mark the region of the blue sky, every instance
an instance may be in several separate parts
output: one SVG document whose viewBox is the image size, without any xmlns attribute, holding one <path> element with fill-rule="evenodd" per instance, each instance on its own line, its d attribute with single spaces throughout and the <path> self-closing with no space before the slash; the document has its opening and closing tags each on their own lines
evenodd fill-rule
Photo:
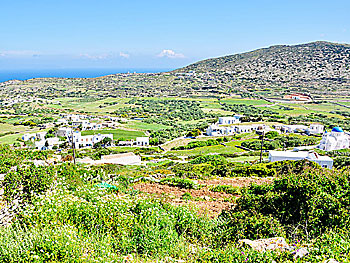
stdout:
<svg viewBox="0 0 350 263">
<path fill-rule="evenodd" d="M 76 0 L 57 0 L 53 1 L 43 0 L 1 0 L 0 31 L 0 69 L 98 68 L 176 68 L 206 58 L 238 53 L 277 44 L 294 44 L 322 40 L 345 43 L 350 43 L 350 1 L 346 0 L 325 1 L 321 0 L 283 0 L 275 1 L 269 0 L 222 1 L 190 0 L 164 1 L 152 0 L 145 1 Z"/>
</svg>

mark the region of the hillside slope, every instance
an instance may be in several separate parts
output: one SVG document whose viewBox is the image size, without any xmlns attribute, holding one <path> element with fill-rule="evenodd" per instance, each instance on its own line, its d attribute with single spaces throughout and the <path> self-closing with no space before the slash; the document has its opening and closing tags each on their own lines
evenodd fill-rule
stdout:
<svg viewBox="0 0 350 263">
<path fill-rule="evenodd" d="M 285 86 L 292 86 L 322 88 L 330 87 L 337 88 L 350 88 L 350 45 L 346 44 L 339 44 L 327 42 L 314 42 L 310 43 L 297 45 L 281 45 L 268 47 L 245 53 L 209 59 L 198 62 L 176 71 L 177 73 L 194 71 L 197 73 L 205 73 L 217 76 L 225 75 L 227 79 L 234 80 L 241 80 L 251 84 L 262 86 L 274 86 L 278 85 Z"/>
<path fill-rule="evenodd" d="M 279 98 L 285 94 L 293 92 L 311 93 L 316 99 L 345 98 L 350 95 L 350 45 L 325 42 L 314 42 L 305 44 L 289 46 L 285 45 L 274 46 L 245 53 L 204 60 L 171 72 L 155 73 L 116 74 L 98 78 L 85 79 L 77 78 L 42 78 L 23 81 L 11 81 L 4 83 L 0 83 L 0 95 L 3 99 L 7 98 L 35 96 L 56 98 L 57 97 L 102 98 L 109 97 L 133 97 L 174 96 L 178 97 L 201 96 L 217 96 L 228 95 L 233 93 L 246 97 L 262 96 L 270 98 Z"/>
</svg>

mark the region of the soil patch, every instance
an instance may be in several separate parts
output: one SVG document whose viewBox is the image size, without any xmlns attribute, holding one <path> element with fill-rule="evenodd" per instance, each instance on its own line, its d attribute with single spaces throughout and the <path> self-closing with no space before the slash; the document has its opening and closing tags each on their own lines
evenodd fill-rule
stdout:
<svg viewBox="0 0 350 263">
<path fill-rule="evenodd" d="M 235 196 L 230 194 L 218 192 L 213 192 L 209 191 L 207 187 L 202 188 L 197 190 L 193 189 L 184 189 L 176 187 L 172 187 L 168 185 L 164 185 L 155 183 L 140 183 L 133 186 L 133 188 L 138 190 L 144 193 L 155 195 L 159 197 L 163 197 L 169 202 L 176 205 L 188 204 L 192 204 L 198 208 L 202 212 L 207 214 L 212 217 L 218 216 L 222 210 L 231 208 L 230 207 L 235 204 L 232 201 Z M 188 193 L 192 196 L 191 200 L 186 200 L 181 197 L 186 193 Z"/>
<path fill-rule="evenodd" d="M 237 187 L 246 187 L 250 185 L 251 183 L 255 183 L 259 185 L 266 183 L 271 183 L 274 179 L 269 177 L 268 178 L 248 177 L 240 177 L 238 178 L 222 178 L 203 180 L 198 180 L 199 185 L 200 184 L 211 185 L 229 185 Z"/>
</svg>

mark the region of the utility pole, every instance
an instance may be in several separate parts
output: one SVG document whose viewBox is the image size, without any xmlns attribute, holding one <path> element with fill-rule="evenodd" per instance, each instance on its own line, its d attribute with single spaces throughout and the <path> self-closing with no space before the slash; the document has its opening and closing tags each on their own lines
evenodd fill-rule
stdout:
<svg viewBox="0 0 350 263">
<path fill-rule="evenodd" d="M 260 164 L 262 161 L 262 157 L 263 149 L 264 139 L 265 131 L 262 131 L 261 142 L 260 158 Z"/>
<path fill-rule="evenodd" d="M 73 125 L 72 123 L 71 130 L 72 145 L 73 155 L 73 159 L 74 165 L 76 164 L 75 151 L 74 135 L 73 130 Z"/>
</svg>

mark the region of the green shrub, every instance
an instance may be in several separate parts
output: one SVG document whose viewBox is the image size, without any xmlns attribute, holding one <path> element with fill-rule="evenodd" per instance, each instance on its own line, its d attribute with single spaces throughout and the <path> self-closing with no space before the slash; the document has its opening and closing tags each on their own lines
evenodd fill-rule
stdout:
<svg viewBox="0 0 350 263">
<path fill-rule="evenodd" d="M 272 184 L 266 185 L 252 185 L 242 192 L 242 196 L 237 201 L 237 205 L 234 209 L 234 212 L 239 212 L 260 213 L 266 216 L 271 216 L 281 222 L 284 226 L 288 227 L 288 231 L 293 232 L 297 229 L 303 232 L 295 234 L 303 235 L 307 233 L 311 236 L 316 236 L 333 227 L 346 227 L 349 223 L 350 184 L 349 180 L 350 170 L 338 171 L 319 168 L 313 168 L 308 170 L 304 170 L 303 173 L 286 174 L 276 178 Z M 297 228 L 298 224 L 304 227 Z"/>
<path fill-rule="evenodd" d="M 342 156 L 334 158 L 334 164 L 333 164 L 335 168 L 341 168 L 345 167 L 350 166 L 350 156 Z"/>
<path fill-rule="evenodd" d="M 161 179 L 160 182 L 162 184 L 166 184 L 172 186 L 188 189 L 198 189 L 200 186 L 194 181 L 190 179 L 186 179 L 174 177 L 169 177 L 167 178 Z"/>
<path fill-rule="evenodd" d="M 210 187 L 210 191 L 217 192 L 222 192 L 230 194 L 238 194 L 240 193 L 240 189 L 241 188 L 230 185 L 217 185 Z"/>
<path fill-rule="evenodd" d="M 227 163 L 227 161 L 224 156 L 218 155 L 207 155 L 203 156 L 200 156 L 190 161 L 191 164 L 197 164 L 208 163 L 214 166 L 221 165 Z"/>
<path fill-rule="evenodd" d="M 45 167 L 41 166 L 37 167 L 33 164 L 23 166 L 9 172 L 5 175 L 4 180 L 2 184 L 4 188 L 4 193 L 6 200 L 11 201 L 15 196 L 19 195 L 27 201 L 31 201 L 32 197 L 36 194 L 44 192 L 50 187 L 53 181 L 55 176 L 55 172 L 54 167 Z"/>
<path fill-rule="evenodd" d="M 188 178 L 193 178 L 191 179 L 198 178 L 203 178 L 211 176 L 213 171 L 215 167 L 209 163 L 196 164 L 184 163 L 179 163 L 181 164 L 177 164 L 170 169 L 175 173 L 177 177 Z"/>
<path fill-rule="evenodd" d="M 276 131 L 270 131 L 265 134 L 266 138 L 271 139 L 273 139 L 279 136 L 279 133 Z"/>
<path fill-rule="evenodd" d="M 181 198 L 185 200 L 192 200 L 193 199 L 192 195 L 188 192 L 185 192 L 182 196 Z"/>
<path fill-rule="evenodd" d="M 100 196 L 99 198 L 89 198 L 89 201 L 68 192 L 54 193 L 48 195 L 34 203 L 33 207 L 25 213 L 21 214 L 21 222 L 25 225 L 42 229 L 46 227 L 57 228 L 66 225 L 73 227 L 81 233 L 86 233 L 87 236 L 98 234 L 101 236 L 110 235 L 113 249 L 119 253 L 124 254 L 136 252 L 145 255 L 155 255 L 172 253 L 186 238 L 193 240 L 205 240 L 210 237 L 211 229 L 215 226 L 207 218 L 198 216 L 196 211 L 191 211 L 185 207 L 176 207 L 156 200 L 148 199 L 117 199 L 114 195 L 100 189 L 90 188 L 91 195 Z M 105 195 L 100 195 L 102 190 Z"/>
<path fill-rule="evenodd" d="M 324 259 L 324 260 L 329 259 L 333 259 L 339 262 L 348 262 L 350 253 L 350 238 L 348 229 L 344 230 L 338 229 L 328 231 L 317 238 L 313 243 L 313 248 L 310 252 L 310 254 L 307 259 L 312 262 L 319 262 Z"/>
<path fill-rule="evenodd" d="M 225 211 L 219 216 L 222 221 L 218 228 L 218 232 L 217 237 L 219 241 L 218 245 L 219 244 L 223 244 L 238 240 L 247 238 L 255 240 L 253 239 L 267 238 L 279 236 L 285 236 L 285 231 L 283 227 L 279 221 L 270 215 L 264 215 L 260 213 L 252 213 L 245 211 L 239 212 L 231 211 L 227 212 Z"/>
<path fill-rule="evenodd" d="M 268 168 L 267 164 L 264 163 L 260 164 L 253 164 L 253 165 L 237 163 L 226 163 L 228 164 L 220 165 L 216 166 L 212 173 L 214 175 L 220 176 L 223 177 L 271 177 L 276 176 L 276 169 L 272 168 Z"/>
</svg>

